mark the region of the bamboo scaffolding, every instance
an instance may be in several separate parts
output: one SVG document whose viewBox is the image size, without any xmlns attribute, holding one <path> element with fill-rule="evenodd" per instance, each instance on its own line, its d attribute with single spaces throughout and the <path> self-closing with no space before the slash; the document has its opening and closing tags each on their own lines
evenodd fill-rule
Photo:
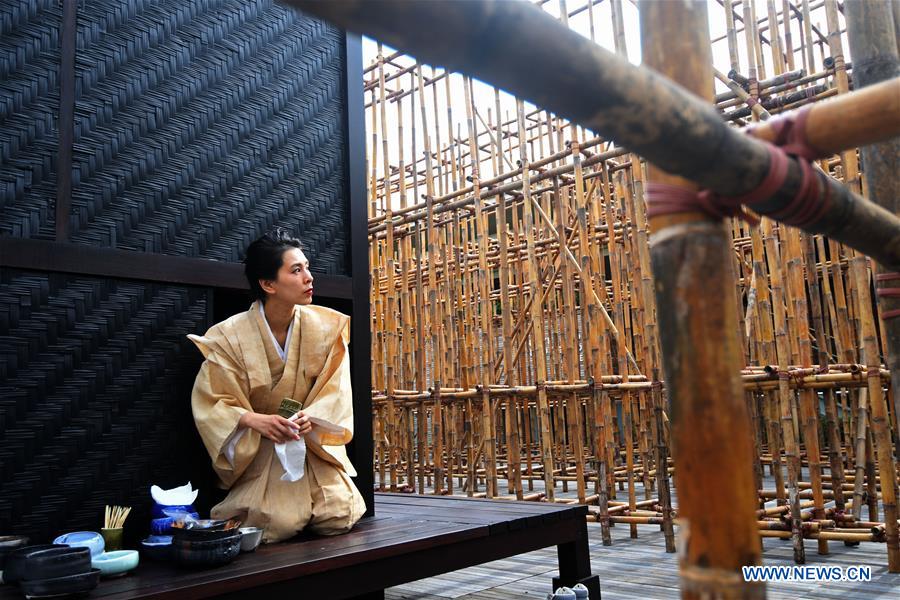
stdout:
<svg viewBox="0 0 900 600">
<path fill-rule="evenodd" d="M 885 544 L 893 572 L 896 546 L 896 464 L 890 436 L 897 435 L 893 321 L 873 318 L 871 265 L 843 241 L 887 264 L 877 274 L 898 270 L 896 206 L 882 212 L 859 196 L 862 189 L 878 201 L 876 177 L 860 171 L 855 147 L 894 137 L 900 129 L 897 77 L 858 90 L 856 78 L 869 67 L 856 52 L 853 80 L 841 49 L 844 43 L 834 0 L 733 2 L 710 17 L 724 19 L 729 63 L 711 71 L 704 24 L 678 26 L 678 47 L 644 48 L 644 61 L 705 96 L 705 107 L 657 76 L 624 64 L 627 53 L 623 16 L 634 4 L 611 0 L 609 25 L 618 58 L 506 4 L 462 3 L 437 19 L 447 31 L 434 33 L 424 21 L 431 8 L 387 2 L 342 15 L 342 9 L 296 2 L 349 28 L 362 27 L 392 43 L 520 94 L 518 100 L 449 70 L 433 70 L 398 52 L 383 54 L 366 70 L 373 342 L 373 398 L 378 486 L 397 491 L 589 504 L 589 521 L 599 524 L 604 544 L 611 543 L 610 526 L 627 524 L 633 537 L 648 525 L 664 529 L 667 550 L 675 551 L 675 517 L 692 542 L 683 573 L 685 594 L 759 595 L 759 589 L 721 575 L 758 558 L 760 537 L 778 537 L 793 545 L 797 562 L 804 561 L 803 540 L 815 538 L 820 554 L 833 542 Z M 776 114 L 809 103 L 808 139 L 819 151 L 819 176 L 832 195 L 834 212 L 802 233 L 764 217 L 759 225 L 733 218 L 723 226 L 693 214 L 646 218 L 645 181 L 670 180 L 657 166 L 725 194 L 738 195 L 754 186 L 767 164 L 757 141 L 776 139 Z M 482 65 L 446 53 L 483 42 L 484 10 L 494 15 L 494 54 L 518 57 L 513 67 L 493 55 Z M 667 32 L 685 16 L 675 3 L 641 3 L 642 17 Z M 567 95 L 565 80 L 546 74 L 548 55 L 589 87 Z M 585 18 L 593 40 L 598 13 L 591 2 L 563 12 L 572 28 Z M 548 41 L 548 48 L 520 49 L 522 35 Z M 880 295 L 879 311 L 897 309 L 896 298 Z M 671 506 L 671 477 L 677 477 L 680 506 Z M 734 133 L 745 120 L 755 123 L 750 137 Z M 520 30 L 509 36 L 501 29 L 520 17 Z M 720 561 L 700 565 L 698 552 Z M 855 25 L 845 2 L 851 41 Z M 800 181 L 792 161 L 788 181 Z M 672 331 L 686 333 L 673 347 Z M 777 214 L 774 203 L 757 213 Z M 676 132 L 672 122 L 692 124 Z"/>
</svg>

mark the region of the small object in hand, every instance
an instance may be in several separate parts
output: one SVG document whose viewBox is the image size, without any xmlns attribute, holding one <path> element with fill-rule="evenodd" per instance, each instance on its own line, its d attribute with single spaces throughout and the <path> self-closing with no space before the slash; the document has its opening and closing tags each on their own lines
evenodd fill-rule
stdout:
<svg viewBox="0 0 900 600">
<path fill-rule="evenodd" d="M 302 409 L 302 403 L 299 402 L 290 398 L 284 398 L 281 402 L 277 414 L 287 419 L 289 419 Z"/>
</svg>

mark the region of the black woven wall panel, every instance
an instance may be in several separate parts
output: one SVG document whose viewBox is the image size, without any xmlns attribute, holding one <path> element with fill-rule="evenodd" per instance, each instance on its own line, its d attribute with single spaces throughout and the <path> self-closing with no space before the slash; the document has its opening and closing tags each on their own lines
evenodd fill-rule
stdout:
<svg viewBox="0 0 900 600">
<path fill-rule="evenodd" d="M 52 238 L 56 177 L 56 156 L 58 144 L 57 116 L 58 110 L 59 33 L 61 14 L 58 0 L 0 0 L 0 234 L 32 238 Z"/>
<path fill-rule="evenodd" d="M 189 391 L 201 357 L 185 337 L 185 332 L 202 332 L 209 326 L 207 290 L 8 270 L 0 271 L 0 531 L 26 534 L 44 542 L 61 532 L 84 529 L 95 530 L 101 525 L 104 504 L 120 503 L 136 507 L 136 514 L 147 516 L 150 483 L 169 485 L 184 483 L 198 457 L 206 459 L 196 443 L 190 414 Z M 145 529 L 149 522 L 139 516 L 131 526 Z"/>
<path fill-rule="evenodd" d="M 267 0 L 94 0 L 79 3 L 76 66 L 76 113 L 71 224 L 72 242 L 148 252 L 237 261 L 250 241 L 277 223 L 302 236 L 315 271 L 349 275 L 348 205 L 345 186 L 343 33 Z M 3 170 L 3 200 L 0 209 L 0 231 L 28 238 L 53 231 L 52 178 L 40 171 L 47 185 L 40 189 L 24 180 L 10 194 Z M 0 10 L 27 14 L 2 21 L 19 40 L 34 20 L 50 31 L 40 47 L 49 53 L 58 45 L 58 9 L 46 24 L 37 8 L 47 2 L 0 0 Z M 17 149 L 19 160 L 32 165 L 38 156 L 52 168 L 52 142 L 45 148 L 34 143 L 29 156 Z M 34 125 L 44 113 L 13 108 L 13 115 Z M 14 64 L 36 70 L 35 50 Z M 4 157 L 23 144 L 0 137 Z M 52 120 L 39 131 L 55 143 Z M 5 34 L 0 48 L 12 47 L 21 55 L 21 42 L 7 42 Z"/>
</svg>

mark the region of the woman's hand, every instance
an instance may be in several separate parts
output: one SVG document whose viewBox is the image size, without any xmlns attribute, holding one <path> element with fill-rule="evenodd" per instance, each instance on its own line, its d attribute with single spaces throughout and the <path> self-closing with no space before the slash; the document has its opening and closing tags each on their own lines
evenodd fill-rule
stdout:
<svg viewBox="0 0 900 600">
<path fill-rule="evenodd" d="M 297 418 L 293 421 L 298 427 L 298 431 L 299 435 L 305 435 L 311 432 L 312 428 L 312 424 L 309 418 L 302 410 L 297 413 Z"/>
<path fill-rule="evenodd" d="M 309 432 L 311 428 L 308 417 L 302 414 L 296 421 L 291 421 L 276 414 L 264 414 L 249 412 L 242 415 L 238 423 L 239 427 L 248 427 L 256 431 L 264 437 L 276 443 L 284 443 L 299 440 L 301 435 Z"/>
</svg>

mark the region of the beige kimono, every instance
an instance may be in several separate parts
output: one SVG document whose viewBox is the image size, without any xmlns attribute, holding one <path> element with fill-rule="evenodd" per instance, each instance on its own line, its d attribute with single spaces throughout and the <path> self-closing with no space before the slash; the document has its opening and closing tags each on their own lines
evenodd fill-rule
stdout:
<svg viewBox="0 0 900 600">
<path fill-rule="evenodd" d="M 250 309 L 211 327 L 204 336 L 187 336 L 197 345 L 206 358 L 196 379 L 191 400 L 195 422 L 227 497 L 212 509 L 212 518 L 240 517 L 246 526 L 265 528 L 264 542 L 285 540 L 308 528 L 317 533 L 331 535 L 349 531 L 365 512 L 365 503 L 350 477 L 356 475 L 343 446 L 352 438 L 353 419 L 349 364 L 349 316 L 315 305 L 295 306 L 293 327 L 284 361 L 279 355 L 257 302 Z M 274 451 L 274 442 L 247 428 L 234 444 L 240 418 L 246 411 L 274 414 L 285 396 L 303 403 L 304 413 L 342 427 L 343 435 L 316 431 L 304 437 L 307 445 L 305 475 L 296 482 L 282 481 L 283 468 Z"/>
</svg>

